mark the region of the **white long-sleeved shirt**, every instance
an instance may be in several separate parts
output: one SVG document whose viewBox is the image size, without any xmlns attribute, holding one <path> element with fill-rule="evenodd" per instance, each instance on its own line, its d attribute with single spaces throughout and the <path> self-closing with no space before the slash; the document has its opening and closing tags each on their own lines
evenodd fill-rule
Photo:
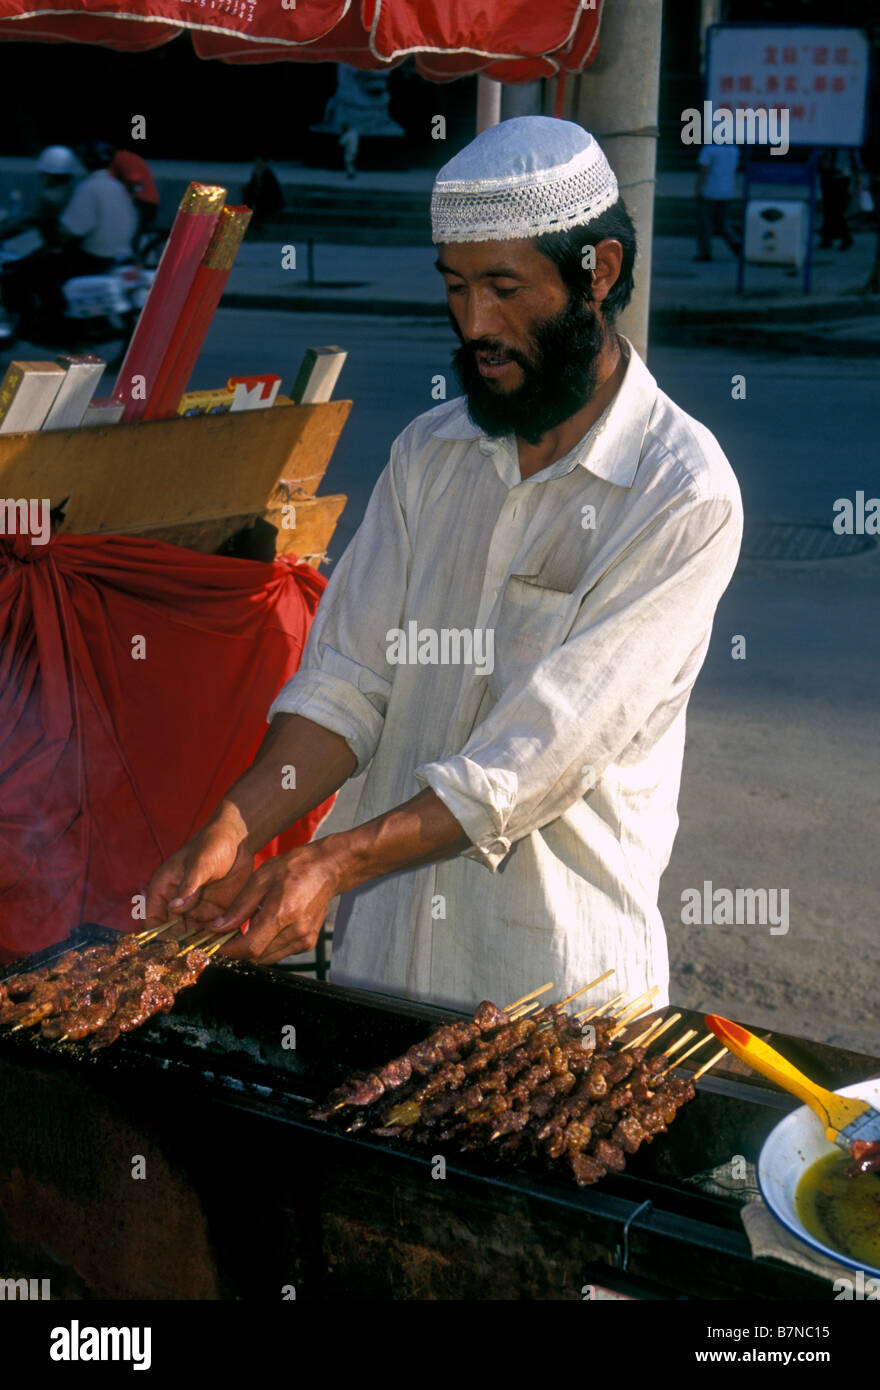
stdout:
<svg viewBox="0 0 880 1390">
<path fill-rule="evenodd" d="M 620 339 L 628 364 L 618 392 L 600 420 L 566 456 L 522 481 L 514 436 L 491 440 L 471 421 L 461 397 L 420 415 L 397 437 L 357 533 L 341 558 L 318 607 L 299 670 L 282 689 L 268 713 L 295 712 L 345 737 L 366 777 L 356 819 L 361 824 L 431 786 L 473 842 L 462 855 L 374 880 L 342 898 L 336 921 L 331 977 L 336 982 L 467 1009 L 484 997 L 502 1004 L 551 979 L 566 995 L 613 967 L 616 972 L 589 1000 L 658 987 L 657 1005 L 667 1002 L 668 960 L 657 889 L 675 837 L 688 697 L 707 650 L 715 609 L 736 565 L 742 529 L 741 496 L 732 470 L 713 435 L 665 396 L 628 340 Z M 442 631 L 475 632 L 474 650 Z M 419 654 L 448 660 L 419 665 Z"/>
</svg>

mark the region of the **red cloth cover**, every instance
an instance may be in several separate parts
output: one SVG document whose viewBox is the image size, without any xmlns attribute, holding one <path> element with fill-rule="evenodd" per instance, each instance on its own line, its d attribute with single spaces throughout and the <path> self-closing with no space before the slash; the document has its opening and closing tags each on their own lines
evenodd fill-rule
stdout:
<svg viewBox="0 0 880 1390">
<path fill-rule="evenodd" d="M 92 920 L 121 930 L 132 929 L 132 895 L 142 891 L 153 871 L 203 823 L 256 751 L 266 729 L 266 711 L 279 688 L 298 667 L 310 622 L 327 580 L 313 568 L 288 556 L 267 564 L 204 554 L 136 537 L 61 536 L 40 547 L 26 536 L 0 538 L 0 962 L 61 940 L 79 922 Z M 263 857 L 307 841 L 333 802 L 331 798 L 265 849 Z"/>
</svg>

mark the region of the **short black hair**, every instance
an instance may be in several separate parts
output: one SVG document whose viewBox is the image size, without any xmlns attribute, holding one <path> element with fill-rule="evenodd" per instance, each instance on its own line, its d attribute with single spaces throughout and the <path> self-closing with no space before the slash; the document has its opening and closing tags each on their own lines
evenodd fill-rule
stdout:
<svg viewBox="0 0 880 1390">
<path fill-rule="evenodd" d="M 555 263 L 566 286 L 572 294 L 591 296 L 592 271 L 583 266 L 584 249 L 606 239 L 614 239 L 621 243 L 623 253 L 620 275 L 602 304 L 603 317 L 611 325 L 630 300 L 634 288 L 633 269 L 637 248 L 635 228 L 621 197 L 611 207 L 588 223 L 565 231 L 546 233 L 534 239 L 535 248 Z"/>
</svg>

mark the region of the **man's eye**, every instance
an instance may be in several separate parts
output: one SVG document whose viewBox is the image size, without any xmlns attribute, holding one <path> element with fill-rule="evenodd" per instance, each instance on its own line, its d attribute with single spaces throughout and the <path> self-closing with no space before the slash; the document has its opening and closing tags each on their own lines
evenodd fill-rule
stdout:
<svg viewBox="0 0 880 1390">
<path fill-rule="evenodd" d="M 507 298 L 519 292 L 519 287 L 509 288 L 495 287 L 495 292 L 498 297 Z"/>
<path fill-rule="evenodd" d="M 463 284 L 447 284 L 447 293 L 450 294 L 462 292 L 465 287 Z"/>
</svg>

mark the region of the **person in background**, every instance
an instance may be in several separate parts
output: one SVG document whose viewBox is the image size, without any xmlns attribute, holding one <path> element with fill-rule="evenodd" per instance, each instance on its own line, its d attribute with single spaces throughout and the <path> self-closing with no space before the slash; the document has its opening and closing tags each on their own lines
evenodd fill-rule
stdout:
<svg viewBox="0 0 880 1390">
<path fill-rule="evenodd" d="M 251 176 L 243 191 L 242 198 L 244 204 L 252 210 L 252 223 L 258 225 L 266 221 L 284 208 L 284 196 L 279 182 L 274 172 L 259 154 L 254 160 Z"/>
<path fill-rule="evenodd" d="M 158 215 L 160 199 L 155 181 L 147 163 L 141 156 L 129 150 L 116 149 L 108 170 L 126 189 L 134 204 L 138 217 L 136 240 L 140 240 L 143 235 L 155 222 Z"/>
<path fill-rule="evenodd" d="M 40 154 L 36 166 L 42 177 L 40 192 L 34 212 L 25 215 L 0 213 L 0 232 L 5 239 L 18 235 L 26 230 L 35 229 L 39 232 L 43 245 L 40 250 L 56 243 L 58 219 L 69 201 L 75 181 L 84 171 L 72 150 L 64 146 L 57 145 L 45 148 Z"/>
<path fill-rule="evenodd" d="M 354 179 L 356 175 L 355 164 L 359 147 L 360 135 L 358 131 L 347 123 L 343 123 L 338 142 L 342 148 L 345 172 L 348 179 Z"/>
<path fill-rule="evenodd" d="M 114 152 L 113 147 L 103 141 L 89 141 L 80 148 L 79 156 L 88 174 L 77 186 L 57 222 L 56 243 L 50 254 L 33 263 L 16 276 L 14 302 L 4 299 L 10 311 L 20 314 L 19 335 L 26 336 L 35 332 L 54 331 L 64 317 L 63 284 L 72 277 L 102 274 L 119 261 L 131 255 L 138 220 L 133 203 L 123 186 L 108 172 Z"/>
<path fill-rule="evenodd" d="M 35 209 L 32 213 L 0 223 L 0 231 L 5 239 L 31 229 L 39 233 L 42 243 L 33 251 L 7 267 L 2 281 L 2 298 L 7 311 L 19 321 L 17 332 L 25 337 L 35 326 L 40 287 L 54 279 L 55 263 L 65 236 L 59 229 L 60 220 L 70 201 L 76 180 L 85 170 L 71 148 L 59 145 L 45 147 L 38 158 L 37 168 L 42 177 L 42 185 Z"/>
<path fill-rule="evenodd" d="M 730 144 L 710 144 L 703 146 L 698 160 L 697 195 L 697 231 L 698 253 L 694 259 L 698 261 L 712 261 L 712 235 L 721 235 L 735 256 L 739 257 L 740 243 L 729 223 L 728 208 L 735 195 L 735 183 L 739 154 L 738 146 Z"/>
<path fill-rule="evenodd" d="M 839 250 L 847 250 L 853 245 L 853 238 L 847 222 L 847 209 L 854 184 L 857 192 L 861 189 L 862 171 L 857 150 L 838 147 L 825 147 L 819 156 L 818 167 L 822 193 L 823 219 L 820 231 L 820 246 L 827 250 L 839 239 Z"/>
</svg>

